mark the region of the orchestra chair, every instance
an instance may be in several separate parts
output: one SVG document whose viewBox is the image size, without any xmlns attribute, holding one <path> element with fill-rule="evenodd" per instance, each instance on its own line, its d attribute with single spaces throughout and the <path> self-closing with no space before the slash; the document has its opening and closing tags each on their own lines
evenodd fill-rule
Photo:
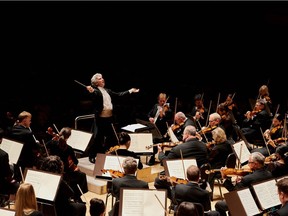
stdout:
<svg viewBox="0 0 288 216">
<path fill-rule="evenodd" d="M 9 210 L 10 209 L 11 201 L 9 199 L 10 195 L 8 194 L 0 194 L 0 207 L 4 207 L 8 206 Z"/>
<path fill-rule="evenodd" d="M 225 164 L 226 168 L 235 168 L 237 162 L 235 153 L 230 153 L 227 157 Z M 221 200 L 223 200 L 224 199 L 222 191 L 222 186 L 223 182 L 222 181 L 222 177 L 220 173 L 219 177 L 216 177 L 215 181 L 216 180 L 219 187 L 219 189 Z M 212 192 L 212 196 L 211 198 L 213 202 L 213 190 Z"/>
</svg>

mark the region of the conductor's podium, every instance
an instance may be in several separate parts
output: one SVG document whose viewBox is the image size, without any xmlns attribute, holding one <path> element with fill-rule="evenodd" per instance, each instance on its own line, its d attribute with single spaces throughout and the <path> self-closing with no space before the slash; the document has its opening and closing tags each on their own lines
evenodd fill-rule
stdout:
<svg viewBox="0 0 288 216">
<path fill-rule="evenodd" d="M 94 168 L 95 164 L 90 163 L 89 159 L 88 157 L 84 157 L 82 158 L 78 158 L 79 162 L 78 165 L 77 165 L 82 172 L 86 173 L 87 180 L 88 186 L 88 190 L 95 193 L 100 195 L 103 194 L 107 193 L 107 189 L 106 184 L 107 186 L 107 180 L 105 179 L 99 178 L 95 178 L 94 174 L 93 176 Z M 149 183 L 154 181 L 155 179 L 163 169 L 163 167 L 157 167 L 161 165 L 160 164 L 153 166 L 148 166 L 145 164 L 143 164 L 143 169 L 137 171 L 137 179 L 139 179 L 145 181 Z"/>
</svg>

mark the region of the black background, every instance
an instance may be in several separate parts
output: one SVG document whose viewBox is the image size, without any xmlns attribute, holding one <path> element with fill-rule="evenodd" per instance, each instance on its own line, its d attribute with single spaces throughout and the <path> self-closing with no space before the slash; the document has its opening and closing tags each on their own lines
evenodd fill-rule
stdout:
<svg viewBox="0 0 288 216">
<path fill-rule="evenodd" d="M 169 101 L 174 107 L 177 99 L 177 110 L 188 112 L 192 105 L 194 94 L 203 93 L 206 107 L 212 101 L 214 111 L 220 94 L 220 102 L 224 101 L 228 93 L 235 93 L 235 99 L 244 113 L 251 107 L 248 99 L 256 99 L 260 85 L 268 84 L 275 109 L 279 103 L 281 112 L 287 112 L 286 78 L 287 70 L 287 48 L 288 6 L 286 2 L 228 2 L 146 1 L 108 2 L 92 1 L 33 2 L 0 2 L 1 36 L 1 95 L 2 101 L 1 112 L 11 111 L 16 115 L 24 109 L 33 113 L 33 126 L 38 128 L 51 126 L 52 122 L 61 126 L 73 126 L 75 116 L 92 113 L 92 109 L 87 92 L 84 87 L 74 82 L 76 80 L 88 85 L 93 74 L 101 72 L 106 80 L 106 87 L 119 92 L 134 87 L 140 88 L 140 93 L 127 99 L 115 102 L 116 111 L 123 125 L 132 121 L 136 117 L 143 117 L 155 102 L 160 90 L 169 94 Z"/>
</svg>

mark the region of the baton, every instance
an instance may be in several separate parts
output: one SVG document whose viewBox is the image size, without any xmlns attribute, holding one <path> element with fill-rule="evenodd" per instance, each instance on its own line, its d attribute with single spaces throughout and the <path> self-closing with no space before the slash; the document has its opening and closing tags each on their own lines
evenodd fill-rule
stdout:
<svg viewBox="0 0 288 216">
<path fill-rule="evenodd" d="M 74 80 L 75 82 L 85 87 L 87 86 L 82 83 L 76 80 Z"/>
</svg>

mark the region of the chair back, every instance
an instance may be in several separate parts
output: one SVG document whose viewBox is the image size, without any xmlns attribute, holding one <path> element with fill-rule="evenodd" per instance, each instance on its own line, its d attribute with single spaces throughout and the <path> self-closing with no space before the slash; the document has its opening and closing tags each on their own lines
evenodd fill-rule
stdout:
<svg viewBox="0 0 288 216">
<path fill-rule="evenodd" d="M 226 167 L 229 168 L 235 168 L 236 164 L 236 157 L 235 153 L 231 153 L 227 156 L 226 163 Z"/>
<path fill-rule="evenodd" d="M 208 182 L 209 176 L 209 172 L 207 175 L 206 171 L 209 170 L 211 170 L 211 165 L 208 163 L 204 163 L 206 164 L 201 165 L 200 169 L 201 177 L 201 182 Z"/>
</svg>

